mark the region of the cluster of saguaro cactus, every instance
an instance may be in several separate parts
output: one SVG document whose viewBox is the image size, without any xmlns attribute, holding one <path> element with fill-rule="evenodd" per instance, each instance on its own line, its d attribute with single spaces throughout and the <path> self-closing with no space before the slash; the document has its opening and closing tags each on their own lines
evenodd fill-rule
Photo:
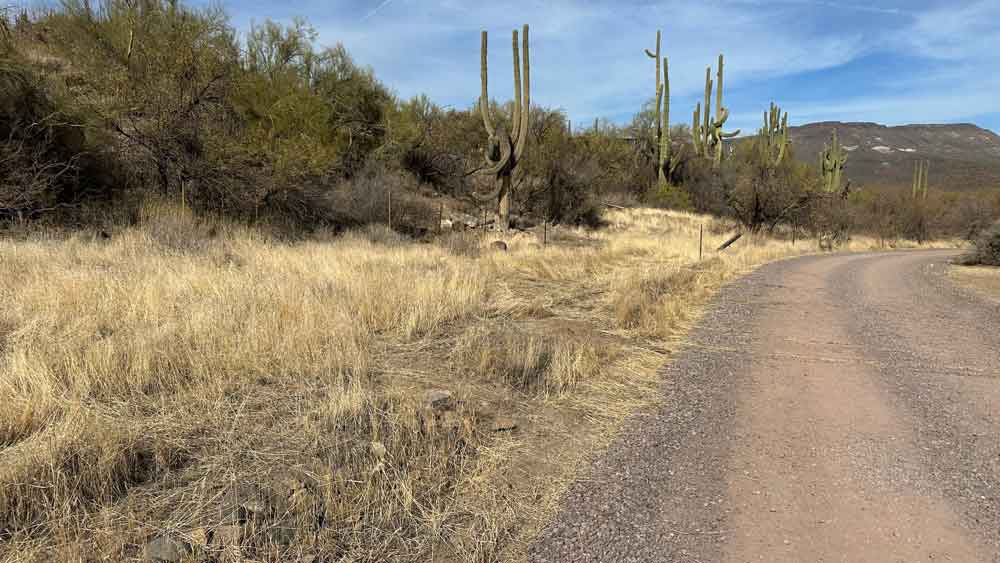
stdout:
<svg viewBox="0 0 1000 563">
<path fill-rule="evenodd" d="M 711 76 L 711 67 L 706 68 L 704 111 L 704 117 L 701 116 L 701 103 L 697 105 L 693 115 L 692 136 L 693 142 L 696 152 L 700 155 L 714 160 L 714 166 L 718 167 L 721 163 L 723 155 L 723 139 L 739 136 L 740 130 L 725 134 L 722 129 L 729 116 L 729 110 L 723 106 L 723 55 L 719 54 L 718 62 L 716 92 L 716 113 L 714 119 L 710 117 L 711 111 L 711 95 L 713 87 Z"/>
<path fill-rule="evenodd" d="M 782 113 L 780 107 L 772 102 L 769 111 L 764 113 L 763 127 L 758 134 L 757 142 L 762 144 L 764 155 L 767 165 L 771 168 L 777 168 L 784 158 L 789 143 L 787 120 L 788 116 L 787 112 Z"/>
<path fill-rule="evenodd" d="M 475 194 L 476 198 L 483 202 L 496 201 L 497 205 L 496 224 L 500 230 L 506 231 L 509 226 L 511 179 L 522 159 L 527 141 L 529 125 L 530 98 L 529 29 L 527 23 L 523 27 L 523 63 L 524 71 L 522 84 L 521 65 L 518 44 L 518 30 L 513 30 L 512 37 L 514 88 L 514 98 L 510 132 L 501 124 L 495 126 L 491 113 L 488 91 L 487 46 L 487 31 L 481 31 L 481 95 L 479 103 L 481 115 L 488 135 L 488 140 L 485 152 L 485 166 L 478 172 L 494 177 L 495 188 L 487 194 Z"/>
<path fill-rule="evenodd" d="M 839 142 L 835 129 L 832 134 L 832 141 L 831 146 L 824 145 L 824 149 L 820 152 L 820 168 L 824 184 L 824 190 L 828 193 L 835 193 L 841 190 L 841 183 L 842 173 L 848 157 L 846 151 L 844 151 Z"/>
<path fill-rule="evenodd" d="M 928 192 L 928 186 L 929 160 L 916 161 L 915 164 L 912 188 L 912 195 L 913 199 L 926 199 Z"/>
<path fill-rule="evenodd" d="M 646 49 L 645 54 L 656 61 L 655 79 L 656 83 L 656 109 L 655 117 L 656 139 L 656 155 L 657 177 L 660 184 L 666 183 L 669 176 L 674 173 L 681 160 L 681 152 L 673 153 L 669 125 L 670 94 L 669 77 L 669 62 L 667 57 L 662 57 L 662 83 L 661 79 L 661 31 L 657 30 L 655 53 Z"/>
</svg>

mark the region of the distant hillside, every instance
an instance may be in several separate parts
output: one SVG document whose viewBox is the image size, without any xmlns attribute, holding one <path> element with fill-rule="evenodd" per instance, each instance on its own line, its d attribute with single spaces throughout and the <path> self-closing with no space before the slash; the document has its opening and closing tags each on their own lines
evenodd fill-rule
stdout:
<svg viewBox="0 0 1000 563">
<path fill-rule="evenodd" d="M 1000 135 L 971 124 L 885 126 L 873 123 L 820 122 L 789 128 L 797 159 L 815 163 L 824 144 L 829 142 L 832 130 L 836 129 L 842 144 L 850 153 L 846 167 L 846 175 L 856 185 L 907 186 L 911 184 L 914 160 L 930 160 L 930 183 L 932 187 L 948 190 L 965 191 L 988 189 L 1000 189 Z"/>
</svg>

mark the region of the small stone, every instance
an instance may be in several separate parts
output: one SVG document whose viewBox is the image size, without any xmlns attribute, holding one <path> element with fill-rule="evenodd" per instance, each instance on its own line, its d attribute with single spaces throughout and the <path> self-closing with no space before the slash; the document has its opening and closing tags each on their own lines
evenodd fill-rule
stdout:
<svg viewBox="0 0 1000 563">
<path fill-rule="evenodd" d="M 146 544 L 144 552 L 146 561 L 157 562 L 180 562 L 191 553 L 190 545 L 178 539 L 164 536 L 155 539 Z"/>
<path fill-rule="evenodd" d="M 453 396 L 451 392 L 446 390 L 434 389 L 436 390 L 430 390 L 425 393 L 425 403 L 431 408 L 441 410 L 445 410 L 451 408 L 453 405 Z"/>
<path fill-rule="evenodd" d="M 509 246 L 503 241 L 495 241 L 491 243 L 490 248 L 501 251 L 507 251 Z"/>
<path fill-rule="evenodd" d="M 494 420 L 494 422 L 492 426 L 492 430 L 496 432 L 506 431 L 510 431 L 514 430 L 518 428 L 518 423 L 513 419 L 509 417 L 499 417 Z"/>
</svg>

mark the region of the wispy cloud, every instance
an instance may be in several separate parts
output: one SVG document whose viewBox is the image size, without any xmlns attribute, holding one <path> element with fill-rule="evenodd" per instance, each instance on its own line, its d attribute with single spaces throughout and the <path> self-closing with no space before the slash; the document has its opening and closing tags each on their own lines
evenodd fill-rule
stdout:
<svg viewBox="0 0 1000 563">
<path fill-rule="evenodd" d="M 379 3 L 376 7 L 361 18 L 362 23 L 363 22 L 368 20 L 393 1 L 394 0 L 384 0 Z"/>
</svg>

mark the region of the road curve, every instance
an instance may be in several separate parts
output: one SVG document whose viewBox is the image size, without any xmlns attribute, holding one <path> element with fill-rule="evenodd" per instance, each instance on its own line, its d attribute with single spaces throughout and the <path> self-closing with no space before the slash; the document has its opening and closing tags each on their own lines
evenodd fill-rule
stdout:
<svg viewBox="0 0 1000 563">
<path fill-rule="evenodd" d="M 685 348 L 664 372 L 665 401 L 657 408 L 634 415 L 609 449 L 570 490 L 557 517 L 539 536 L 528 553 L 531 562 L 906 562 L 925 561 L 1000 562 L 1000 306 L 953 286 L 944 274 L 950 250 L 803 257 L 770 264 L 723 289 Z"/>
</svg>

